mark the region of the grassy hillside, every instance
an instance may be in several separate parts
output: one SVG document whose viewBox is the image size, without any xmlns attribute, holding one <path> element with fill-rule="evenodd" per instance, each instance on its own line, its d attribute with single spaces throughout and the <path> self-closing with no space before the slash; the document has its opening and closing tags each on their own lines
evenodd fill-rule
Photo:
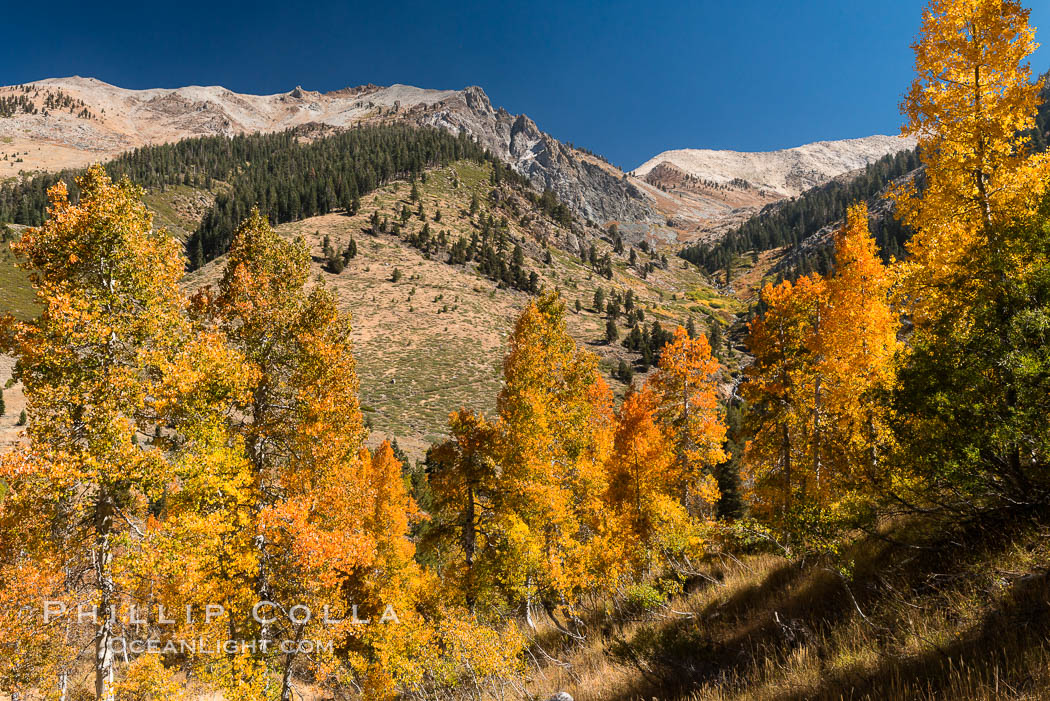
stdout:
<svg viewBox="0 0 1050 701">
<path fill-rule="evenodd" d="M 147 191 L 143 199 L 154 215 L 154 227 L 164 229 L 184 242 L 190 237 L 198 225 L 202 216 L 213 204 L 215 197 L 213 191 L 184 185 L 168 185 L 163 190 L 157 189 Z M 212 190 L 218 190 L 220 186 L 216 183 Z"/>
<path fill-rule="evenodd" d="M 10 250 L 10 245 L 17 235 L 19 227 L 11 227 L 6 229 L 6 234 L 0 242 L 0 315 L 9 313 L 20 319 L 29 319 L 36 315 L 39 311 L 35 296 L 30 287 L 28 274 L 17 266 L 15 254 Z M 0 223 L 0 231 L 5 231 L 4 227 Z"/>
<path fill-rule="evenodd" d="M 408 242 L 425 224 L 416 214 L 421 203 L 431 232 L 447 231 L 450 242 L 477 233 L 482 217 L 508 218 L 512 243 L 522 246 L 526 269 L 537 272 L 541 285 L 559 289 L 567 302 L 569 330 L 578 341 L 600 356 L 603 370 L 618 394 L 626 387 L 612 377 L 622 359 L 638 367 L 639 356 L 618 343 L 605 343 L 607 316 L 593 308 L 595 289 L 633 291 L 637 306 L 644 310 L 646 324 L 656 321 L 668 329 L 693 317 L 699 331 L 715 319 L 726 325 L 736 310 L 736 302 L 715 293 L 695 267 L 671 258 L 667 270 L 658 267 L 644 279 L 629 264 L 629 251 L 615 255 L 608 240 L 592 239 L 600 255 L 612 255 L 613 279 L 606 279 L 568 250 L 576 232 L 547 218 L 513 185 L 502 184 L 499 202 L 492 200 L 491 165 L 461 160 L 450 166 L 429 171 L 426 180 L 417 183 L 419 201 L 412 201 L 412 186 L 405 181 L 386 185 L 362 199 L 360 211 L 352 217 L 340 212 L 281 225 L 278 230 L 290 237 L 302 236 L 312 248 L 314 272 L 334 288 L 353 319 L 363 409 L 374 429 L 373 442 L 395 437 L 411 457 L 417 458 L 443 434 L 448 414 L 463 406 L 488 411 L 494 410 L 507 336 L 530 295 L 503 286 L 479 272 L 475 263 L 449 265 L 447 249 L 426 254 Z M 335 251 L 343 251 L 352 237 L 359 252 L 341 273 L 333 274 L 324 267 L 323 243 L 326 235 Z M 404 206 L 413 213 L 399 234 L 372 234 L 370 222 L 374 212 L 395 222 Z M 218 280 L 224 257 L 187 276 L 188 285 L 213 284 Z M 622 315 L 617 323 L 621 340 L 629 330 Z M 480 200 L 478 213 L 470 215 L 472 198 Z"/>
<path fill-rule="evenodd" d="M 676 698 L 698 701 L 943 699 L 957 701 L 1050 699 L 1050 520 L 1046 515 L 1012 515 L 966 524 L 908 520 L 890 525 L 846 551 L 840 560 L 792 562 L 772 552 L 717 558 L 687 581 L 685 594 L 668 602 L 621 612 L 617 624 L 578 648 L 552 652 L 561 664 L 544 664 L 536 669 L 531 690 L 540 698 L 562 689 L 577 699 Z"/>
</svg>

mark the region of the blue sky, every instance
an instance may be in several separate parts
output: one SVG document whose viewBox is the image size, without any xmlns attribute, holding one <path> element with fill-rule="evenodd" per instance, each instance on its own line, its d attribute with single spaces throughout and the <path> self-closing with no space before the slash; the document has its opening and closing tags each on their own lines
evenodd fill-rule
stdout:
<svg viewBox="0 0 1050 701">
<path fill-rule="evenodd" d="M 546 132 L 603 154 L 627 169 L 668 148 L 698 147 L 767 150 L 814 141 L 896 132 L 900 123 L 897 104 L 912 76 L 911 42 L 917 32 L 922 4 L 916 0 L 857 2 L 850 0 L 701 0 L 690 2 L 624 2 L 620 0 L 511 3 L 465 1 L 441 2 L 211 1 L 77 3 L 53 0 L 44 6 L 7 0 L 0 42 L 0 84 L 10 84 L 79 73 L 132 89 L 218 83 L 239 92 L 275 93 L 297 86 L 324 91 L 351 85 L 405 83 L 441 89 L 481 84 L 496 105 L 531 115 Z M 1039 0 L 1032 23 L 1048 28 L 1039 38 L 1050 43 L 1050 3 Z M 1033 65 L 1040 72 L 1050 67 L 1050 48 L 1037 53 Z"/>
</svg>

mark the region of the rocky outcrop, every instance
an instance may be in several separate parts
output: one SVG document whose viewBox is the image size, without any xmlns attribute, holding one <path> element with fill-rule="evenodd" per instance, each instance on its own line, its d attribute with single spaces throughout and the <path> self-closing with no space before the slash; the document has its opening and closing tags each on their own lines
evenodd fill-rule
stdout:
<svg viewBox="0 0 1050 701">
<path fill-rule="evenodd" d="M 599 164 L 542 131 L 532 119 L 525 115 L 514 116 L 501 108 L 493 108 L 489 99 L 480 87 L 473 86 L 457 92 L 439 103 L 419 106 L 412 117 L 421 124 L 444 128 L 457 133 L 464 130 L 529 179 L 538 190 L 550 189 L 581 218 L 603 225 L 613 221 L 626 224 L 625 232 L 644 231 L 660 224 L 663 220 L 653 209 L 647 197 L 625 177 L 623 173 L 606 164 Z"/>
</svg>

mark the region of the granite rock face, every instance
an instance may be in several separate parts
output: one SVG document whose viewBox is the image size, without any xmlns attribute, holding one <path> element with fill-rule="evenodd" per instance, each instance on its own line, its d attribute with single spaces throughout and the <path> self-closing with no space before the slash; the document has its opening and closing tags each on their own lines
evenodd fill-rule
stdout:
<svg viewBox="0 0 1050 701">
<path fill-rule="evenodd" d="M 631 223 L 644 225 L 661 221 L 645 195 L 618 170 L 562 143 L 544 132 L 526 115 L 513 116 L 501 108 L 493 108 L 489 99 L 480 87 L 472 86 L 432 105 L 420 106 L 415 117 L 419 123 L 448 129 L 454 132 L 464 130 L 529 179 L 538 190 L 550 189 L 581 218 L 603 225 L 610 222 Z"/>
</svg>

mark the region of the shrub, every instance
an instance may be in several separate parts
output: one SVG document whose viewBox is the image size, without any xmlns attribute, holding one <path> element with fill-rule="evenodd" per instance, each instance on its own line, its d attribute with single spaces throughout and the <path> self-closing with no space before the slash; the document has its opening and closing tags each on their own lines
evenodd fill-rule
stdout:
<svg viewBox="0 0 1050 701">
<path fill-rule="evenodd" d="M 133 661 L 129 666 L 124 680 L 117 684 L 115 698 L 119 701 L 152 701 L 156 699 L 164 699 L 168 701 L 177 701 L 187 698 L 171 671 L 163 666 L 158 655 L 146 654 Z"/>
<path fill-rule="evenodd" d="M 628 587 L 625 592 L 625 604 L 628 609 L 635 612 L 651 612 L 665 605 L 667 601 L 666 596 L 659 589 L 647 584 L 636 584 Z"/>
</svg>

